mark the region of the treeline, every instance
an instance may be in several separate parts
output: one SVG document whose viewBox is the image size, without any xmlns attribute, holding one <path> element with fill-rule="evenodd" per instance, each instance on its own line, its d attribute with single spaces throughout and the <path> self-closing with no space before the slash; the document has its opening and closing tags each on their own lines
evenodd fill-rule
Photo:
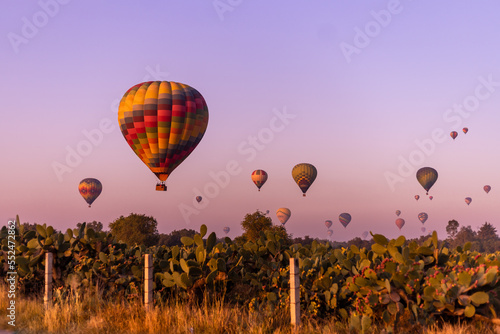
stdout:
<svg viewBox="0 0 500 334">
<path fill-rule="evenodd" d="M 157 229 L 158 223 L 154 217 L 132 213 L 126 217 L 122 216 L 109 224 L 110 232 L 118 239 L 130 245 L 137 244 L 142 244 L 148 247 L 157 245 L 174 246 L 182 246 L 181 237 L 193 237 L 197 232 L 192 229 L 175 230 L 170 233 L 159 233 Z M 271 230 L 278 233 L 287 244 L 311 245 L 314 240 L 323 243 L 330 242 L 334 248 L 349 248 L 352 244 L 360 249 L 364 248 L 369 249 L 374 242 L 371 238 L 363 239 L 359 237 L 343 242 L 331 241 L 327 239 L 315 238 L 308 236 L 292 238 L 293 236 L 287 233 L 285 227 L 273 225 L 271 218 L 258 210 L 253 213 L 245 215 L 244 219 L 240 224 L 244 232 L 241 236 L 234 238 L 234 243 L 243 245 L 247 241 L 255 241 L 260 237 L 260 233 Z M 462 226 L 455 220 L 450 220 L 446 228 L 448 237 L 440 242 L 444 242 L 446 247 L 453 249 L 470 241 L 472 251 L 491 253 L 500 250 L 500 239 L 497 233 L 497 229 L 491 224 L 486 222 L 475 231 L 471 226 Z M 87 227 L 92 229 L 96 232 L 104 231 L 104 226 L 100 221 L 86 222 Z M 421 245 L 429 236 L 423 235 L 418 238 L 408 239 Z M 24 223 L 24 230 L 36 230 L 36 224 Z M 219 242 L 223 240 L 222 234 L 218 234 Z M 78 228 L 84 223 L 78 223 Z"/>
</svg>

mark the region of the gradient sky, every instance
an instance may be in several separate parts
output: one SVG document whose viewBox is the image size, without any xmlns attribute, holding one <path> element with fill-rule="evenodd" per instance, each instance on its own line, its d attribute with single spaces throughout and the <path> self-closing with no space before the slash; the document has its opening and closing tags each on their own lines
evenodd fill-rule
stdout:
<svg viewBox="0 0 500 334">
<path fill-rule="evenodd" d="M 120 2 L 43 0 L 30 2 L 2 1 L 0 13 L 0 88 L 2 99 L 0 130 L 1 167 L 0 218 L 5 222 L 18 213 L 22 222 L 45 223 L 63 230 L 83 221 L 101 221 L 105 226 L 120 216 L 137 213 L 156 217 L 161 234 L 184 228 L 199 229 L 201 223 L 221 235 L 223 226 L 231 227 L 230 237 L 241 234 L 240 224 L 246 213 L 269 210 L 274 223 L 278 223 L 275 213 L 279 207 L 289 207 L 293 213 L 286 226 L 292 235 L 326 238 L 325 219 L 333 220 L 333 240 L 349 240 L 368 230 L 395 238 L 401 233 L 412 238 L 422 234 L 417 214 L 424 211 L 430 216 L 424 227 L 446 238 L 445 227 L 452 218 L 475 229 L 487 221 L 498 227 L 500 191 L 499 172 L 500 80 L 499 3 L 495 1 L 308 1 L 263 0 L 125 1 Z M 208 128 L 201 143 L 167 181 L 168 192 L 154 192 L 156 178 L 126 144 L 117 124 L 117 102 L 129 87 L 151 79 L 182 82 L 196 88 L 207 100 L 210 116 Z M 316 165 L 319 175 L 304 198 L 291 176 L 291 168 L 302 161 Z M 90 176 L 100 179 L 104 191 L 89 210 L 77 189 L 79 181 Z M 439 179 L 429 193 L 435 198 L 431 202 L 414 176 L 417 169 L 428 165 L 439 171 Z M 211 174 L 224 172 L 229 162 L 238 166 L 225 185 L 215 187 Z M 270 178 L 259 193 L 249 176 L 255 168 L 267 171 Z M 88 149 L 85 156 L 68 167 L 69 150 Z M 354 217 L 345 230 L 338 221 L 339 213 L 348 212 Z M 395 225 L 396 209 L 407 222 L 400 233 Z M 88 147 L 85 132 L 95 133 L 107 130 Z M 249 137 L 260 137 L 259 150 L 252 151 Z M 293 115 L 284 124 L 274 119 L 277 113 Z M 53 165 L 67 166 L 67 172 L 57 175 Z M 195 195 L 204 196 L 203 206 L 194 206 Z M 197 212 L 186 218 L 180 213 L 188 207 Z M 460 135 L 453 141 L 448 134 L 455 129 Z M 493 186 L 489 195 L 482 190 L 485 184 Z M 469 207 L 464 202 L 467 195 L 474 199 Z M 470 129 L 466 136 L 461 132 L 464 125 Z M 392 184 L 386 179 L 389 174 L 396 181 Z"/>
</svg>

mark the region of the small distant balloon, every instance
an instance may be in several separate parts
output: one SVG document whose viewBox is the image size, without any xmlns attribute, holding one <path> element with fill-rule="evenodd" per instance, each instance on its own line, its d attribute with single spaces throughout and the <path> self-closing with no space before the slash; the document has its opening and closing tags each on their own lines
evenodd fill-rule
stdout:
<svg viewBox="0 0 500 334">
<path fill-rule="evenodd" d="M 437 181 L 438 175 L 437 171 L 433 168 L 429 167 L 423 167 L 418 170 L 416 174 L 416 177 L 418 181 L 421 185 L 426 191 L 426 195 L 428 195 L 428 193 L 431 188 L 435 183 Z"/>
<path fill-rule="evenodd" d="M 466 204 L 469 205 L 470 205 L 471 201 L 472 203 L 472 198 L 468 197 L 466 197 L 465 200 Z"/>
<path fill-rule="evenodd" d="M 351 220 L 351 215 L 348 213 L 343 213 L 339 215 L 339 220 L 342 225 L 343 225 L 345 229 L 350 222 Z"/>
<path fill-rule="evenodd" d="M 369 233 L 368 231 L 364 231 L 362 234 L 362 238 L 365 239 L 368 237 Z"/>
<path fill-rule="evenodd" d="M 101 193 L 102 191 L 102 185 L 100 181 L 94 178 L 86 178 L 81 181 L 78 187 L 79 191 L 79 192 L 84 199 L 88 204 L 89 209 L 90 208 L 92 203 L 94 202 Z"/>
<path fill-rule="evenodd" d="M 330 238 L 333 234 L 333 232 L 330 228 L 327 232 L 327 233 Z"/>
<path fill-rule="evenodd" d="M 264 185 L 268 178 L 268 174 L 264 171 L 259 169 L 252 172 L 251 178 L 254 183 L 258 188 L 259 192 L 261 188 Z"/>
<path fill-rule="evenodd" d="M 426 232 L 426 228 L 424 227 L 422 227 L 421 230 L 424 234 Z"/>
<path fill-rule="evenodd" d="M 429 199 L 432 200 L 433 200 L 433 196 L 429 196 Z"/>
<path fill-rule="evenodd" d="M 400 210 L 396 210 L 396 212 L 395 212 L 397 216 L 400 216 L 401 212 Z"/>
<path fill-rule="evenodd" d="M 270 210 L 266 210 L 266 214 L 269 214 Z"/>
<path fill-rule="evenodd" d="M 468 131 L 468 128 L 466 127 L 465 128 L 464 126 L 463 131 L 465 135 Z"/>
<path fill-rule="evenodd" d="M 396 225 L 399 229 L 400 231 L 402 228 L 405 224 L 405 220 L 401 218 L 398 218 L 395 223 L 396 223 Z"/>
<path fill-rule="evenodd" d="M 291 215 L 291 211 L 287 208 L 282 208 L 278 209 L 276 214 L 278 219 L 281 223 L 283 225 L 285 225 Z"/>
<path fill-rule="evenodd" d="M 458 132 L 454 131 L 453 130 L 450 134 L 450 135 L 453 139 L 454 141 L 455 139 L 458 135 Z"/>
<path fill-rule="evenodd" d="M 491 186 L 487 185 L 486 184 L 483 188 L 486 193 L 489 193 L 491 189 Z"/>
<path fill-rule="evenodd" d="M 422 212 L 418 214 L 418 219 L 422 222 L 420 223 L 424 224 L 428 218 L 428 214 L 424 212 Z"/>
<path fill-rule="evenodd" d="M 227 226 L 223 228 L 224 233 L 227 235 L 229 233 L 230 229 L 228 226 Z"/>
<path fill-rule="evenodd" d="M 325 222 L 325 226 L 329 229 L 332 225 L 332 221 L 330 220 L 326 220 Z"/>
<path fill-rule="evenodd" d="M 415 199 L 418 201 L 420 197 L 419 195 L 415 195 Z"/>
<path fill-rule="evenodd" d="M 201 196 L 197 196 L 196 199 L 199 204 L 202 200 L 202 197 Z"/>
</svg>

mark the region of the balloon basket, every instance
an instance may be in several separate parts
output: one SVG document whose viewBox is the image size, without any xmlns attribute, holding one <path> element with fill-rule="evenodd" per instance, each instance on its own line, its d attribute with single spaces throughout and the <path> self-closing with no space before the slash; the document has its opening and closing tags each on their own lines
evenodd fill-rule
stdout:
<svg viewBox="0 0 500 334">
<path fill-rule="evenodd" d="M 158 183 L 156 186 L 156 191 L 166 191 L 167 189 L 166 185 L 162 183 Z"/>
</svg>

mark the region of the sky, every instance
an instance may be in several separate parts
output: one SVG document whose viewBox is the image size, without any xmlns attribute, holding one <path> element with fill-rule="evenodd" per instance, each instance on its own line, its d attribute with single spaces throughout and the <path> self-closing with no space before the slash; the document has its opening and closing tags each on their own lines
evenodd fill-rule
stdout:
<svg viewBox="0 0 500 334">
<path fill-rule="evenodd" d="M 220 236 L 224 226 L 230 226 L 230 238 L 242 234 L 241 223 L 247 213 L 269 210 L 274 224 L 279 224 L 275 214 L 278 208 L 288 207 L 292 214 L 285 227 L 295 237 L 327 238 L 325 220 L 333 220 L 333 240 L 346 241 L 370 231 L 394 238 L 402 234 L 410 238 L 422 235 L 418 213 L 427 212 L 426 233 L 435 229 L 441 239 L 446 237 L 445 227 L 451 218 L 476 230 L 487 221 L 499 229 L 500 200 L 498 127 L 500 123 L 500 46 L 498 42 L 500 2 L 492 1 L 321 1 L 250 0 L 132 1 L 111 2 L 67 0 L 44 0 L 24 2 L 4 1 L 0 2 L 0 87 L 1 97 L 0 148 L 2 152 L 0 215 L 5 224 L 18 213 L 22 222 L 49 224 L 62 231 L 84 221 L 100 221 L 106 226 L 117 218 L 134 213 L 155 217 L 160 234 L 185 228 L 198 230 L 202 223 Z M 168 192 L 155 192 L 156 178 L 132 151 L 121 134 L 117 119 L 118 102 L 126 91 L 135 84 L 156 79 L 190 84 L 204 96 L 209 110 L 209 124 L 201 143 L 167 180 Z M 319 174 L 304 198 L 290 173 L 297 163 L 312 163 Z M 104 188 L 90 209 L 78 192 L 79 181 L 90 177 L 100 179 Z M 439 177 L 427 196 L 415 177 L 417 169 L 427 166 L 437 169 Z M 270 175 L 259 193 L 249 175 L 260 168 Z M 337 217 L 347 211 L 353 218 L 345 229 Z M 397 209 L 406 223 L 400 232 L 395 224 Z M 482 187 L 487 184 L 493 188 L 487 195 Z M 451 130 L 460 133 L 454 141 L 450 136 Z M 194 198 L 200 194 L 204 200 L 198 205 Z M 465 197 L 473 198 L 468 206 Z"/>
</svg>

